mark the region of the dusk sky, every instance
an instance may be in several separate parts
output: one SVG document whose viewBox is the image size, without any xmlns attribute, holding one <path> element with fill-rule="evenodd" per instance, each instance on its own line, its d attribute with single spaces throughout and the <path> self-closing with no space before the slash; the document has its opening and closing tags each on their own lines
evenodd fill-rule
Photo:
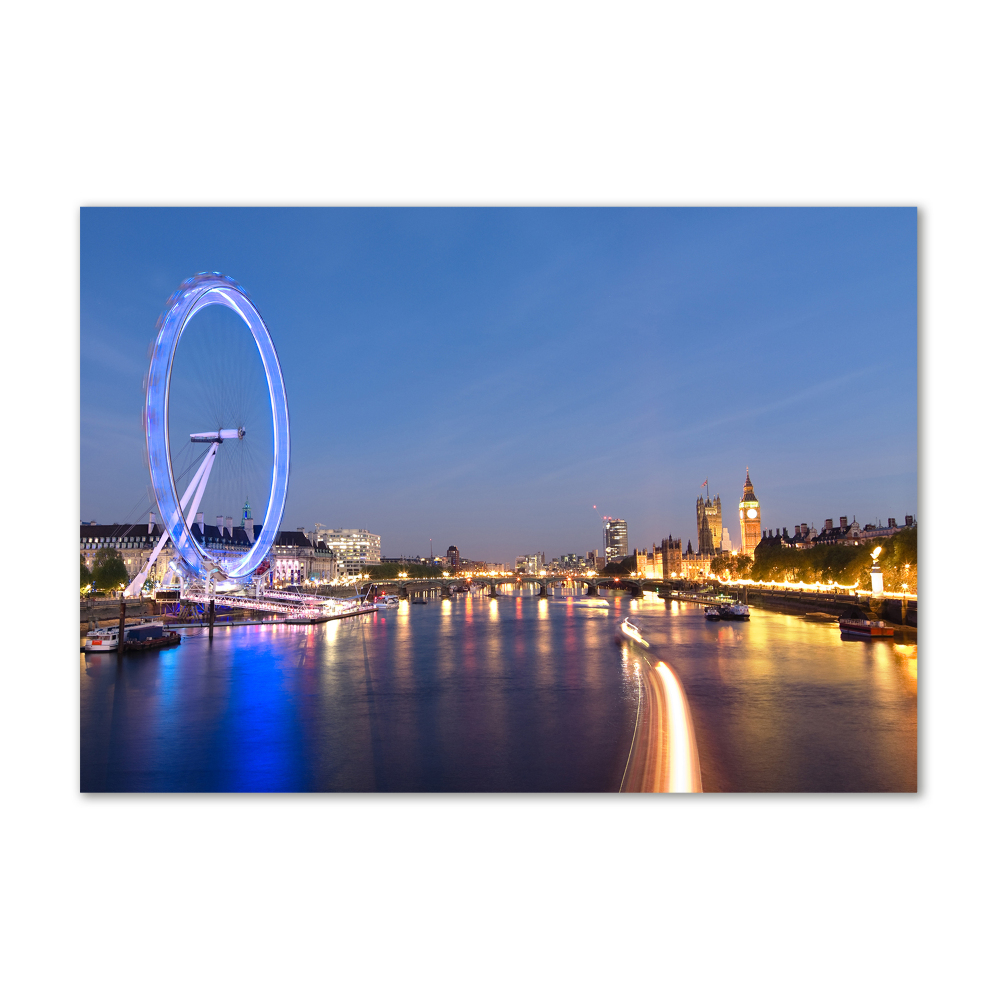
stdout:
<svg viewBox="0 0 1000 1000">
<path fill-rule="evenodd" d="M 184 279 L 202 270 L 228 273 L 246 289 L 270 327 L 289 395 L 292 470 L 283 526 L 365 527 L 382 535 L 383 555 L 438 554 L 454 543 L 465 557 L 512 563 L 518 553 L 584 553 L 601 545 L 601 515 L 627 519 L 630 547 L 650 547 L 668 534 L 695 542 L 695 500 L 704 481 L 722 497 L 723 521 L 738 545 L 738 505 L 748 465 L 766 529 L 855 515 L 861 523 L 917 513 L 917 215 L 915 209 L 155 209 L 84 209 L 81 214 L 81 519 L 121 522 L 146 493 L 140 417 L 147 350 L 165 301 Z"/>
</svg>

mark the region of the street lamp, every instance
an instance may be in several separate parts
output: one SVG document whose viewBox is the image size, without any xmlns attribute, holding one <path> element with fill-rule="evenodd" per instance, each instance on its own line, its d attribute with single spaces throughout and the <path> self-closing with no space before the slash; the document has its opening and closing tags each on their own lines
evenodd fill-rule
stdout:
<svg viewBox="0 0 1000 1000">
<path fill-rule="evenodd" d="M 882 550 L 878 545 L 871 554 L 873 562 L 871 569 L 871 577 L 872 585 L 871 589 L 873 597 L 883 594 L 883 578 L 881 568 L 877 561 L 878 557 Z"/>
</svg>

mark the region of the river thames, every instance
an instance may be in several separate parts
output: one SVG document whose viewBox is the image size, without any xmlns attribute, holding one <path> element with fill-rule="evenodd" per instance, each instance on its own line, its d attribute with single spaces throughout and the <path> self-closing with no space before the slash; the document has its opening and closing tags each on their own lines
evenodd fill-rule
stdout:
<svg viewBox="0 0 1000 1000">
<path fill-rule="evenodd" d="M 179 647 L 141 655 L 80 654 L 81 791 L 618 791 L 635 733 L 640 686 L 636 665 L 615 640 L 616 625 L 626 615 L 639 624 L 654 654 L 671 664 L 686 690 L 697 740 L 704 791 L 917 791 L 917 664 L 915 643 L 842 639 L 835 620 L 754 610 L 750 621 L 707 623 L 700 606 L 684 602 L 609 596 L 610 607 L 601 609 L 576 598 L 463 595 L 313 626 L 261 625 L 216 628 L 211 642 L 205 629 L 186 629 Z"/>
</svg>

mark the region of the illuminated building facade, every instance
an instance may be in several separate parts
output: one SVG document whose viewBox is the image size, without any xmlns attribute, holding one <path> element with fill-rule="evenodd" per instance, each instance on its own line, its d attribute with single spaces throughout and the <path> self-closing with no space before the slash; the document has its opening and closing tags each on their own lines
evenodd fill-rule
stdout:
<svg viewBox="0 0 1000 1000">
<path fill-rule="evenodd" d="M 691 580 L 702 580 L 707 579 L 711 571 L 712 554 L 702 552 L 694 553 L 689 540 L 688 548 L 682 557 L 680 577 Z"/>
<path fill-rule="evenodd" d="M 535 552 L 537 553 L 515 557 L 515 572 L 530 575 L 540 575 L 544 572 L 545 564 L 545 557 L 544 552 Z"/>
<path fill-rule="evenodd" d="M 653 550 L 637 549 L 633 552 L 636 562 L 635 572 L 637 576 L 648 579 L 666 579 L 684 576 L 684 566 L 680 539 L 674 540 L 671 536 L 662 540 L 661 545 L 654 545 Z"/>
<path fill-rule="evenodd" d="M 642 578 L 651 579 L 657 579 L 662 578 L 662 551 L 660 547 L 654 546 L 654 550 L 635 550 L 634 554 L 636 561 L 636 575 Z"/>
<path fill-rule="evenodd" d="M 269 581 L 277 585 L 284 584 L 323 583 L 335 579 L 338 573 L 334 554 L 322 540 L 314 542 L 301 527 L 294 531 L 280 530 L 270 553 L 270 564 Z"/>
<path fill-rule="evenodd" d="M 721 505 L 721 499 L 718 494 L 713 501 L 708 497 L 703 499 L 699 496 L 696 501 L 696 515 L 698 550 L 700 554 L 713 555 L 721 551 L 723 536 Z"/>
<path fill-rule="evenodd" d="M 605 554 L 607 562 L 618 561 L 628 555 L 628 543 L 627 524 L 626 520 L 608 518 L 605 522 L 604 529 Z"/>
<path fill-rule="evenodd" d="M 741 552 L 751 555 L 761 540 L 760 513 L 760 505 L 754 493 L 754 489 L 747 470 L 742 499 L 739 505 L 739 509 L 741 540 Z"/>
<path fill-rule="evenodd" d="M 674 540 L 671 535 L 662 540 L 663 564 L 663 578 L 679 577 L 683 574 L 681 542 L 679 538 Z"/>
<path fill-rule="evenodd" d="M 314 531 L 309 533 L 309 538 L 314 545 L 323 542 L 332 553 L 336 571 L 335 576 L 343 575 L 354 576 L 364 574 L 366 566 L 381 563 L 381 537 L 364 529 L 329 529 L 317 523 Z"/>
</svg>

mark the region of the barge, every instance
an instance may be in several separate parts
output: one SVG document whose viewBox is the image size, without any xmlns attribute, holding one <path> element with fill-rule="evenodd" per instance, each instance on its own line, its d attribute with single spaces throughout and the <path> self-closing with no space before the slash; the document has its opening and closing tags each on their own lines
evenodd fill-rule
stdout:
<svg viewBox="0 0 1000 1000">
<path fill-rule="evenodd" d="M 868 637 L 893 637 L 894 629 L 881 620 L 853 619 L 842 616 L 838 619 L 841 635 L 854 635 Z"/>
</svg>

